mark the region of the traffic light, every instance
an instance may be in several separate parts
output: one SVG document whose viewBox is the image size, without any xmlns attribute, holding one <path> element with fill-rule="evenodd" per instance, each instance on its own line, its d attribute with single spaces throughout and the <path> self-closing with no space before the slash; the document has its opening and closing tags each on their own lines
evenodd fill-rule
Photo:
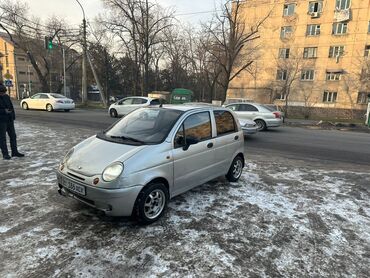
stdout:
<svg viewBox="0 0 370 278">
<path fill-rule="evenodd" d="M 45 36 L 45 49 L 50 50 L 53 48 L 53 38 L 48 36 Z"/>
</svg>

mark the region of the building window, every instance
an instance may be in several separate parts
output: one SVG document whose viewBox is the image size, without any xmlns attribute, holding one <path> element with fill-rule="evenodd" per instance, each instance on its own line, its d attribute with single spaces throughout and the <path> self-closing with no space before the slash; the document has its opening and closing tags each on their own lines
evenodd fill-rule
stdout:
<svg viewBox="0 0 370 278">
<path fill-rule="evenodd" d="M 290 49 L 288 48 L 280 48 L 279 51 L 279 58 L 282 59 L 288 59 L 290 54 Z"/>
<path fill-rule="evenodd" d="M 369 57 L 370 51 L 370 45 L 366 45 L 365 48 L 364 56 L 367 57 Z"/>
<path fill-rule="evenodd" d="M 361 81 L 365 81 L 370 79 L 370 77 L 369 70 L 367 68 L 363 68 L 361 71 L 360 78 Z"/>
<path fill-rule="evenodd" d="M 368 94 L 370 94 L 370 93 L 364 92 L 359 92 L 358 94 L 357 103 L 360 104 L 367 104 L 368 102 Z"/>
<path fill-rule="evenodd" d="M 330 46 L 329 53 L 329 58 L 333 58 L 341 56 L 343 56 L 344 52 L 344 46 Z"/>
<path fill-rule="evenodd" d="M 18 57 L 18 61 L 25 61 L 25 58 L 22 57 Z"/>
<path fill-rule="evenodd" d="M 314 70 L 310 70 L 312 69 L 308 70 L 302 70 L 301 75 L 301 81 L 313 81 L 314 79 L 315 74 Z"/>
<path fill-rule="evenodd" d="M 336 9 L 339 10 L 349 9 L 351 2 L 351 0 L 336 0 Z"/>
<path fill-rule="evenodd" d="M 289 38 L 291 35 L 293 31 L 292 26 L 283 26 L 285 27 L 281 27 L 281 31 L 280 38 L 284 39 L 285 38 Z"/>
<path fill-rule="evenodd" d="M 4 44 L 5 54 L 8 54 L 7 45 L 7 44 L 5 41 Z"/>
<path fill-rule="evenodd" d="M 283 16 L 289 16 L 293 15 L 295 10 L 295 5 L 297 5 L 293 3 L 291 4 L 286 4 L 284 5 Z"/>
<path fill-rule="evenodd" d="M 321 1 L 311 1 L 313 2 L 309 2 L 309 14 L 313 15 L 314 14 L 316 13 L 317 14 L 322 12 L 323 2 Z"/>
<path fill-rule="evenodd" d="M 317 47 L 305 47 L 304 50 L 303 54 L 303 58 L 308 59 L 313 58 L 317 58 Z"/>
<path fill-rule="evenodd" d="M 285 92 L 280 92 L 276 94 L 276 98 L 274 99 L 281 100 L 286 100 L 286 96 Z"/>
<path fill-rule="evenodd" d="M 368 23 L 368 33 L 370 33 L 370 20 Z"/>
<path fill-rule="evenodd" d="M 313 25 L 307 25 L 306 35 L 309 36 L 316 36 L 320 34 L 320 25 L 316 24 L 311 24 Z"/>
<path fill-rule="evenodd" d="M 346 23 L 333 23 L 332 32 L 333 35 L 337 35 L 346 34 L 347 32 L 347 28 L 348 24 Z"/>
<path fill-rule="evenodd" d="M 337 92 L 333 92 L 325 91 L 323 95 L 323 102 L 332 102 L 332 103 L 336 102 L 337 98 Z"/>
<path fill-rule="evenodd" d="M 279 80 L 287 80 L 287 70 L 277 70 L 277 74 L 276 79 Z"/>
<path fill-rule="evenodd" d="M 329 81 L 339 81 L 341 78 L 342 73 L 340 72 L 333 72 L 335 71 L 331 72 L 329 70 L 326 74 L 326 80 Z"/>
<path fill-rule="evenodd" d="M 25 75 L 26 73 L 27 72 L 21 71 L 19 71 L 19 75 Z"/>
<path fill-rule="evenodd" d="M 5 56 L 6 63 L 6 67 L 9 67 L 9 60 L 8 56 Z"/>
</svg>

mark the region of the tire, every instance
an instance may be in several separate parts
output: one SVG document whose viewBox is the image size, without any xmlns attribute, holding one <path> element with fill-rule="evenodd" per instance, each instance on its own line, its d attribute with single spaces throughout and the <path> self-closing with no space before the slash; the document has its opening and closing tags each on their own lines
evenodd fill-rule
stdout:
<svg viewBox="0 0 370 278">
<path fill-rule="evenodd" d="M 29 108 L 27 103 L 25 102 L 22 103 L 22 107 L 24 110 L 28 110 Z"/>
<path fill-rule="evenodd" d="M 118 117 L 118 113 L 117 113 L 116 109 L 112 108 L 110 111 L 110 116 L 114 118 L 117 118 Z"/>
<path fill-rule="evenodd" d="M 51 104 L 47 104 L 46 106 L 46 110 L 49 112 L 52 112 L 53 110 L 53 106 Z"/>
<path fill-rule="evenodd" d="M 70 109 L 64 109 L 65 112 L 70 112 Z"/>
<path fill-rule="evenodd" d="M 267 125 L 266 125 L 265 121 L 258 119 L 256 120 L 255 121 L 255 122 L 258 128 L 258 131 L 263 131 L 267 129 Z"/>
<path fill-rule="evenodd" d="M 239 155 L 235 157 L 232 163 L 226 176 L 227 180 L 230 182 L 234 182 L 238 181 L 241 176 L 243 168 L 244 162 L 241 156 L 239 156 Z"/>
<path fill-rule="evenodd" d="M 158 220 L 164 213 L 169 199 L 169 195 L 168 191 L 166 187 L 163 183 L 154 183 L 150 184 L 141 191 L 136 200 L 133 214 L 136 218 L 141 224 L 150 224 Z"/>
</svg>

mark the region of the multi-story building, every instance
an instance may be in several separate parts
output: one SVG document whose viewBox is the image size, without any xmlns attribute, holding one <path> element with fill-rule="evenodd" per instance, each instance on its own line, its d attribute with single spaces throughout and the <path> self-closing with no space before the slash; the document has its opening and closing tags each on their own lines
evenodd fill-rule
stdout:
<svg viewBox="0 0 370 278">
<path fill-rule="evenodd" d="M 243 4 L 243 15 L 247 28 L 254 25 L 269 13 L 270 14 L 259 29 L 259 39 L 254 41 L 253 50 L 255 62 L 249 71 L 245 71 L 231 83 L 227 98 L 245 98 L 253 101 L 283 105 L 287 102 L 292 111 L 308 111 L 329 116 L 362 116 L 367 106 L 367 96 L 370 90 L 370 2 L 362 0 L 313 0 L 309 1 L 295 0 L 249 0 Z"/>
<path fill-rule="evenodd" d="M 25 53 L 14 45 L 8 37 L 4 34 L 0 34 L 0 72 L 1 80 L 5 81 L 9 79 L 11 86 L 8 87 L 8 91 L 9 95 L 13 98 L 21 98 L 25 95 L 24 91 L 25 92 L 39 91 L 41 86 L 36 74 L 35 75 L 34 70 Z"/>
</svg>

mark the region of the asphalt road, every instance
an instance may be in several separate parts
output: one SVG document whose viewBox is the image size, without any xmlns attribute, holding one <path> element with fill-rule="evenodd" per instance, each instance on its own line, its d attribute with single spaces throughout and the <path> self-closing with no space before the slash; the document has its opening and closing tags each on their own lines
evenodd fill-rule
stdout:
<svg viewBox="0 0 370 278">
<path fill-rule="evenodd" d="M 304 160 L 311 159 L 318 159 L 323 161 L 343 163 L 348 163 L 356 165 L 370 165 L 370 134 L 366 133 L 330 130 L 321 130 L 292 127 L 282 127 L 273 129 L 250 136 L 246 140 L 246 153 L 259 154 L 272 154 L 283 157 L 300 159 Z M 55 112 L 49 113 L 45 111 L 26 111 L 16 107 L 17 120 L 28 121 L 43 124 L 59 124 L 96 129 L 98 131 L 103 130 L 108 127 L 116 121 L 116 119 L 110 118 L 106 110 L 89 110 L 77 109 L 68 113 L 64 112 Z"/>
</svg>

